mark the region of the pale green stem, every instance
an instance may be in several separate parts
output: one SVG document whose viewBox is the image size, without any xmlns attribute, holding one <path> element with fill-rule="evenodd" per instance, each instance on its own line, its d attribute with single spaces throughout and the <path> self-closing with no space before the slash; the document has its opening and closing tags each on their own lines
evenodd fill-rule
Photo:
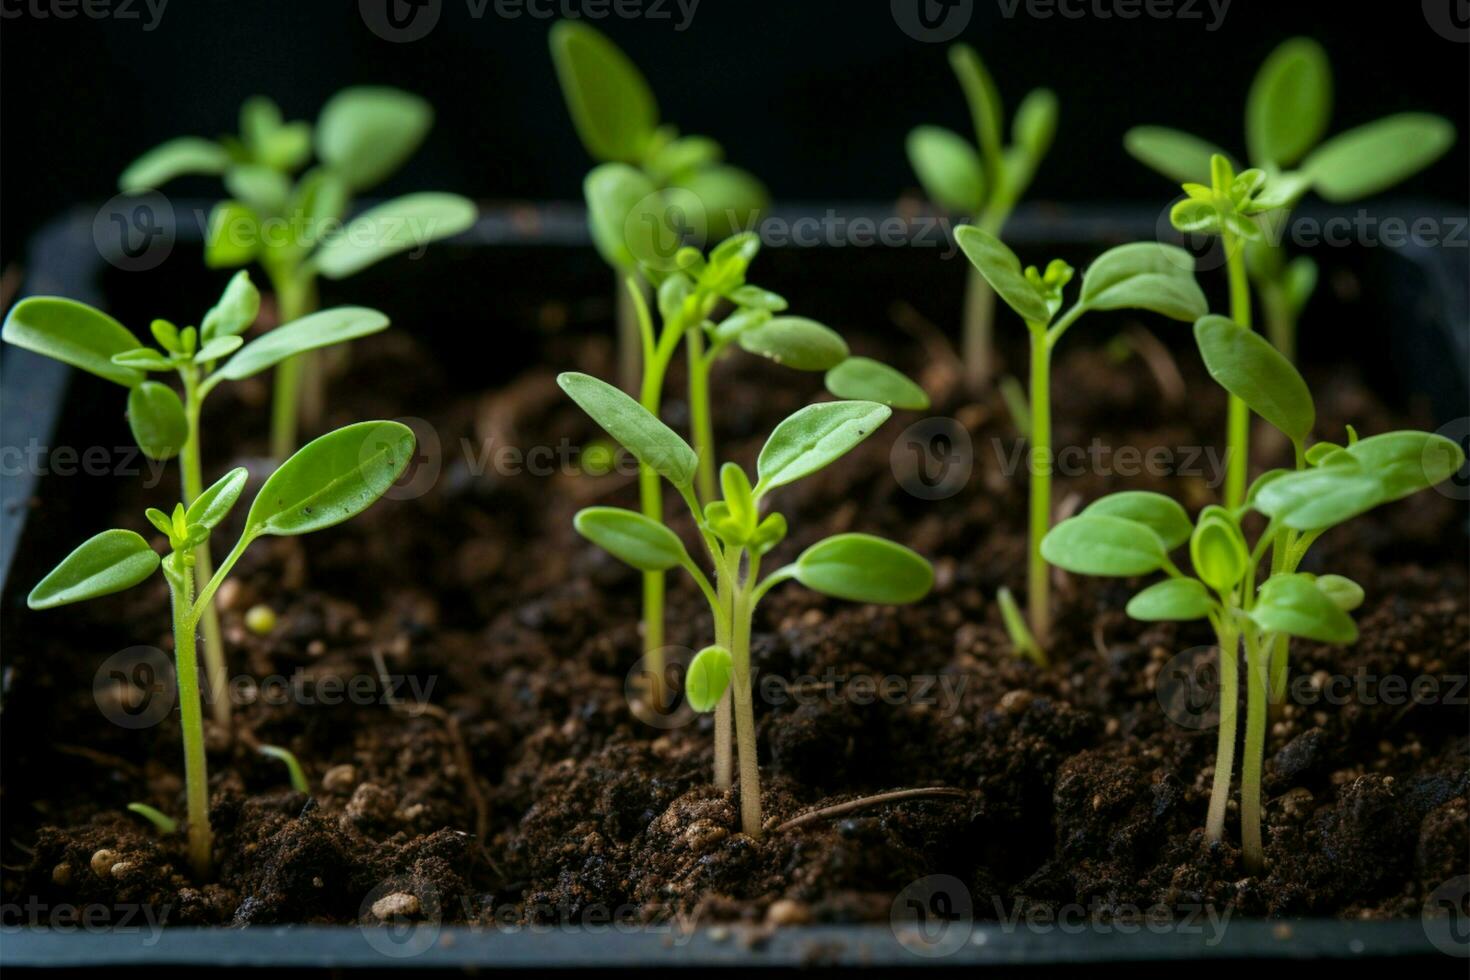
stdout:
<svg viewBox="0 0 1470 980">
<path fill-rule="evenodd" d="M 197 370 L 192 364 L 180 372 L 184 383 L 187 436 L 180 453 L 184 505 L 188 508 L 203 491 L 200 417 L 203 397 L 199 386 Z M 231 706 L 228 699 L 228 673 L 221 630 L 217 612 L 211 604 L 206 610 L 202 622 L 204 641 L 204 660 L 209 703 L 214 722 L 226 730 L 231 726 Z M 203 589 L 213 575 L 210 544 L 206 541 L 194 549 L 195 573 L 198 588 Z"/>
<path fill-rule="evenodd" d="M 645 351 L 641 342 L 638 305 L 634 302 L 631 290 L 636 289 L 639 297 L 646 305 L 648 293 L 647 284 L 642 280 L 630 276 L 625 279 L 619 274 L 619 282 L 615 288 L 617 331 L 617 375 L 620 387 L 630 394 L 636 394 L 640 389 L 640 375 Z M 626 283 L 634 283 L 630 288 Z"/>
<path fill-rule="evenodd" d="M 734 758 L 733 745 L 733 709 L 731 688 L 727 688 L 717 705 L 715 713 L 715 748 L 714 752 L 715 774 L 714 781 L 717 788 L 727 789 L 733 785 Z M 721 563 L 717 568 L 717 597 L 720 609 L 728 611 L 725 622 L 716 617 L 716 643 L 731 652 L 733 662 L 734 654 L 733 628 L 735 615 L 732 586 L 738 573 L 738 554 L 731 548 L 737 567 L 734 572 L 730 569 L 728 560 L 720 559 Z"/>
<path fill-rule="evenodd" d="M 1247 668 L 1247 715 L 1241 786 L 1242 847 L 1246 869 L 1258 874 L 1264 867 L 1261 827 L 1261 783 L 1267 716 L 1267 672 L 1266 653 L 1255 630 L 1248 627 L 1244 632 Z"/>
<path fill-rule="evenodd" d="M 1041 556 L 1041 541 L 1050 529 L 1051 507 L 1051 433 L 1049 375 L 1051 345 L 1044 325 L 1030 323 L 1031 343 L 1031 471 L 1028 564 L 1028 606 L 1031 629 L 1038 646 L 1044 651 L 1049 646 L 1051 623 L 1049 597 L 1049 565 Z"/>
<path fill-rule="evenodd" d="M 1207 817 L 1206 834 L 1209 841 L 1219 843 L 1223 838 L 1234 761 L 1239 689 L 1237 658 L 1238 634 L 1235 625 L 1224 617 L 1215 625 L 1219 645 L 1220 715 L 1214 776 Z M 1231 611 L 1227 609 L 1223 616 L 1228 617 Z"/>
<path fill-rule="evenodd" d="M 301 393 L 306 355 L 296 355 L 280 363 L 275 371 L 271 418 L 271 452 L 276 461 L 284 461 L 295 449 L 297 443 Z M 283 325 L 315 311 L 318 301 L 314 281 L 310 278 L 298 279 L 292 270 L 273 272 L 268 269 L 277 301 L 279 322 Z"/>
<path fill-rule="evenodd" d="M 995 370 L 994 333 L 995 295 L 987 280 L 974 265 L 967 263 L 969 267 L 964 302 L 961 352 L 965 384 L 972 395 L 982 392 L 991 384 Z M 977 226 L 991 234 L 998 235 L 1006 215 L 988 209 L 977 220 Z"/>
<path fill-rule="evenodd" d="M 1297 319 L 1279 278 L 1269 278 L 1260 283 L 1260 295 L 1269 338 L 1274 346 L 1289 360 L 1296 362 Z"/>
<path fill-rule="evenodd" d="M 1245 499 L 1249 461 L 1250 418 L 1249 409 L 1243 400 L 1231 393 L 1228 403 L 1227 460 L 1225 507 L 1233 510 L 1241 506 Z M 1246 330 L 1252 329 L 1250 290 L 1242 241 L 1227 230 L 1222 236 L 1222 245 L 1226 252 L 1230 294 L 1230 314 L 1233 321 Z"/>
<path fill-rule="evenodd" d="M 750 665 L 750 639 L 753 608 L 749 582 L 736 587 L 733 599 L 733 613 L 732 644 L 734 713 L 738 754 L 742 829 L 747 835 L 758 838 L 762 831 L 762 815 Z"/>
<path fill-rule="evenodd" d="M 688 391 L 691 435 L 698 462 L 697 466 L 696 483 L 700 503 L 708 503 L 716 498 L 714 435 L 711 414 L 709 379 L 712 361 L 705 356 L 703 329 L 696 325 L 687 330 L 685 342 L 688 368 Z"/>
<path fill-rule="evenodd" d="M 166 573 L 170 588 L 176 658 L 176 684 L 180 707 L 182 736 L 184 745 L 189 858 L 198 879 L 208 879 L 212 861 L 212 834 L 209 822 L 208 779 L 198 679 L 195 631 L 197 624 L 192 605 L 193 579 L 188 568 Z"/>
</svg>

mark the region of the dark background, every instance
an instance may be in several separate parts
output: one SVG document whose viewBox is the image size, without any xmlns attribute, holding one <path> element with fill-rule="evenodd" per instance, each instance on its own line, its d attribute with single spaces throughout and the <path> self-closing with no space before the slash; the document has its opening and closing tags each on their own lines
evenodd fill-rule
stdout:
<svg viewBox="0 0 1470 980">
<path fill-rule="evenodd" d="M 390 83 L 418 92 L 439 106 L 438 120 L 425 148 L 382 190 L 451 189 L 482 199 L 576 199 L 589 160 L 574 136 L 546 51 L 551 16 L 501 17 L 493 0 L 475 17 L 478 0 L 441 0 L 438 24 L 423 40 L 391 44 L 370 31 L 355 0 L 169 0 L 153 30 L 144 0 L 113 0 L 133 17 L 56 16 L 77 0 L 0 0 L 0 89 L 4 92 L 0 140 L 0 263 L 17 263 L 26 240 L 49 216 L 74 203 L 107 199 L 120 170 L 137 155 L 172 135 L 234 132 L 237 105 L 253 92 L 270 94 L 292 118 L 311 118 L 330 93 L 349 83 Z M 1334 131 L 1404 109 L 1432 110 L 1455 120 L 1462 137 L 1449 155 L 1399 191 L 1466 202 L 1470 46 L 1438 34 L 1418 0 L 1352 4 L 1232 0 L 1218 26 L 1206 0 L 1173 0 L 1176 11 L 1190 4 L 1192 17 L 1119 19 L 1113 0 L 1066 0 L 1074 16 L 1039 17 L 1008 0 L 973 0 L 973 12 L 961 36 L 982 51 L 1010 110 L 1030 87 L 1047 84 L 1059 93 L 1062 109 L 1061 132 L 1029 195 L 1032 200 L 1137 200 L 1163 203 L 1171 188 L 1123 154 L 1120 136 L 1129 125 L 1152 121 L 1187 128 L 1239 152 L 1245 91 L 1257 64 L 1278 41 L 1298 32 L 1320 37 L 1331 53 L 1337 81 Z M 663 0 L 667 18 L 595 19 L 650 77 L 666 120 L 722 140 L 731 159 L 763 177 L 779 202 L 891 199 L 915 183 L 902 152 L 905 131 L 926 120 L 968 131 L 966 110 L 945 58 L 945 44 L 917 41 L 898 27 L 888 0 L 700 0 L 686 30 L 674 0 Z M 530 0 L 540 13 L 597 9 L 599 0 Z M 172 184 L 170 193 L 218 195 L 217 180 Z"/>
</svg>

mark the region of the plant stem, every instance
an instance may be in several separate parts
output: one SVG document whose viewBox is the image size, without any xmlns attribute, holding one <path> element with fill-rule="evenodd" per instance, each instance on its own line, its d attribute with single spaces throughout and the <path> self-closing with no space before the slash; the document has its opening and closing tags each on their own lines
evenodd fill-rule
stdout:
<svg viewBox="0 0 1470 980">
<path fill-rule="evenodd" d="M 1266 653 L 1255 630 L 1248 628 L 1244 631 L 1247 668 L 1247 715 L 1241 786 L 1242 847 L 1246 868 L 1253 873 L 1258 873 L 1265 867 L 1261 833 L 1261 783 L 1267 714 L 1267 670 Z"/>
<path fill-rule="evenodd" d="M 181 373 L 184 381 L 187 436 L 180 454 L 184 505 L 188 508 L 203 491 L 200 416 L 203 400 L 199 390 L 197 368 L 191 364 Z M 202 622 L 204 638 L 204 659 L 209 702 L 215 723 L 228 731 L 231 725 L 231 708 L 228 698 L 228 672 L 218 614 L 211 603 L 205 610 Z M 199 589 L 203 589 L 214 575 L 209 542 L 205 541 L 194 550 L 195 573 Z"/>
<path fill-rule="evenodd" d="M 733 710 L 731 689 L 727 687 L 716 708 L 715 716 L 714 783 L 717 788 L 728 790 L 733 784 Z M 733 626 L 734 608 L 732 598 L 732 584 L 738 571 L 738 552 L 735 557 L 737 566 L 732 573 L 727 561 L 717 555 L 717 598 L 720 609 L 726 612 L 725 617 L 716 616 L 716 643 L 733 653 Z"/>
<path fill-rule="evenodd" d="M 278 462 L 287 458 L 296 448 L 305 355 L 296 355 L 277 365 L 274 381 L 271 420 L 271 453 Z M 318 301 L 314 280 L 294 275 L 294 270 L 274 270 L 267 268 L 277 300 L 278 312 L 278 326 L 298 319 L 317 309 Z"/>
<path fill-rule="evenodd" d="M 762 815 L 751 680 L 749 646 L 753 606 L 751 600 L 751 582 L 735 588 L 732 633 L 733 688 L 736 735 L 738 747 L 742 831 L 749 836 L 759 838 L 762 830 Z"/>
<path fill-rule="evenodd" d="M 1248 408 L 1243 400 L 1231 393 L 1228 404 L 1226 507 L 1232 509 L 1239 507 L 1245 499 L 1249 461 L 1250 418 Z M 1243 245 L 1239 238 L 1227 230 L 1222 235 L 1222 245 L 1226 252 L 1230 292 L 1230 314 L 1233 321 L 1246 330 L 1252 329 L 1250 290 Z"/>
<path fill-rule="evenodd" d="M 1225 821 L 1233 769 L 1238 711 L 1239 687 L 1237 657 L 1238 634 L 1233 624 L 1223 621 L 1217 624 L 1216 630 L 1219 647 L 1220 712 L 1215 769 L 1208 811 L 1206 830 L 1208 840 L 1219 843 L 1223 838 Z"/>
<path fill-rule="evenodd" d="M 208 809 L 208 781 L 197 671 L 195 623 L 192 613 L 193 578 L 188 568 L 175 569 L 166 574 L 170 587 L 176 658 L 176 681 L 179 700 L 184 751 L 189 855 L 196 877 L 206 879 L 209 875 L 212 858 L 212 838 Z"/>
<path fill-rule="evenodd" d="M 665 572 L 643 572 L 643 608 L 645 668 L 652 678 L 650 695 L 657 710 L 662 710 L 664 701 L 664 625 Z M 663 524 L 662 489 L 659 474 L 640 461 L 639 472 L 640 503 L 642 514 Z M 642 382 L 640 404 L 656 417 L 659 413 L 667 359 L 656 357 L 646 364 Z"/>
<path fill-rule="evenodd" d="M 649 292 L 647 283 L 640 278 L 629 277 L 625 280 L 623 272 L 615 275 L 617 346 L 617 375 L 620 387 L 631 395 L 639 391 L 642 366 L 642 348 L 638 305 L 634 302 L 630 289 L 636 289 L 646 305 Z M 633 287 L 625 287 L 625 282 L 634 282 Z"/>
<path fill-rule="evenodd" d="M 1038 646 L 1044 651 L 1049 645 L 1051 623 L 1049 601 L 1049 567 L 1041 555 L 1041 541 L 1050 529 L 1051 505 L 1051 436 L 1049 382 L 1050 342 L 1044 325 L 1028 324 L 1031 335 L 1031 470 L 1028 564 L 1028 607 L 1031 629 Z"/>
<path fill-rule="evenodd" d="M 1272 278 L 1260 282 L 1260 295 L 1269 338 L 1274 346 L 1289 360 L 1296 363 L 1297 322 L 1280 280 Z"/>
<path fill-rule="evenodd" d="M 975 266 L 969 268 L 964 301 L 962 344 L 962 357 L 966 389 L 973 394 L 983 392 L 990 384 L 994 374 L 994 353 L 993 330 L 995 295 L 988 282 Z"/>
<path fill-rule="evenodd" d="M 703 328 L 696 324 L 687 330 L 685 342 L 688 366 L 688 391 L 691 435 L 698 462 L 696 477 L 696 485 L 699 501 L 704 504 L 716 499 L 714 434 L 711 416 L 709 381 L 711 362 L 705 355 Z"/>
</svg>

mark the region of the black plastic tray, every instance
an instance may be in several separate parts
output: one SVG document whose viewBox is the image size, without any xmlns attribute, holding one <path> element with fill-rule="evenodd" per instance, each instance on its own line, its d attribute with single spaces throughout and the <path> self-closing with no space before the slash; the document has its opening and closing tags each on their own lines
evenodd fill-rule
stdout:
<svg viewBox="0 0 1470 980">
<path fill-rule="evenodd" d="M 508 968 L 897 967 L 1048 967 L 1088 963 L 1132 964 L 1146 973 L 1189 961 L 1196 975 L 1202 959 L 1224 969 L 1233 960 L 1413 958 L 1417 968 L 1463 968 L 1446 952 L 1445 920 L 1370 922 L 1327 920 L 1269 921 L 1232 919 L 1214 943 L 1208 927 L 1198 932 L 1074 924 L 1049 928 L 961 923 L 963 942 L 944 957 L 914 953 L 903 930 L 881 925 L 631 931 L 625 928 L 532 927 L 499 929 L 422 926 L 406 946 L 374 927 L 168 928 L 159 933 L 0 928 L 0 965 L 9 967 L 120 966 Z M 1345 344 L 1358 352 L 1367 380 L 1391 399 L 1427 398 L 1438 424 L 1464 418 L 1470 401 L 1467 252 L 1457 248 L 1340 248 L 1318 256 L 1326 273 L 1346 268 L 1361 290 L 1323 290 L 1303 328 L 1304 361 Z M 611 278 L 589 247 L 579 206 L 505 206 L 486 210 L 473 230 L 416 261 L 405 260 L 348 286 L 351 300 L 393 310 L 392 297 L 412 296 L 416 322 L 437 324 L 429 343 L 464 337 L 466 310 L 481 302 L 529 313 L 549 290 L 594 304 L 610 294 Z M 143 297 L 167 295 L 169 308 L 207 308 L 217 276 L 198 276 L 198 232 L 180 223 L 176 256 L 150 272 L 124 272 L 105 261 L 92 237 L 96 210 L 80 209 L 49 224 L 33 242 L 24 293 L 61 294 L 106 307 L 127 322 L 144 322 L 154 311 Z M 959 313 L 963 260 L 936 263 L 932 229 L 919 222 L 908 245 L 790 247 L 777 250 L 762 285 L 822 277 L 873 297 L 910 297 L 939 323 L 955 323 Z M 50 360 L 8 346 L 0 351 L 0 453 L 65 436 L 66 423 L 99 407 L 126 441 L 112 392 Z M 1159 235 L 1160 214 L 1146 209 L 1117 207 L 1067 209 L 1031 207 L 1016 213 L 1006 238 L 1021 251 L 1043 249 L 1081 261 L 1101 247 Z M 52 492 L 37 473 L 7 465 L 0 479 L 0 605 L 7 619 L 25 615 L 26 527 L 33 495 Z M 860 216 L 880 222 L 893 216 L 885 206 L 842 206 L 783 209 L 776 220 L 812 219 L 832 228 Z M 499 338 L 512 355 L 471 367 L 480 383 L 520 371 L 531 339 Z M 1374 212 L 1402 216 L 1454 214 L 1454 209 L 1420 202 L 1388 202 Z M 69 480 L 54 492 L 76 494 L 81 481 Z M 1458 955 L 1466 956 L 1470 943 L 1459 935 Z M 188 213 L 204 202 L 174 202 Z M 1221 276 L 1204 275 L 1209 292 Z"/>
</svg>

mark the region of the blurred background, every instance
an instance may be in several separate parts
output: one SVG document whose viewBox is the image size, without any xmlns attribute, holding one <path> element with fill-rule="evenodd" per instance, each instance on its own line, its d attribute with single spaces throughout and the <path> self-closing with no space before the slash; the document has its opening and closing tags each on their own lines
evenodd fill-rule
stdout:
<svg viewBox="0 0 1470 980">
<path fill-rule="evenodd" d="M 1400 110 L 1431 110 L 1456 121 L 1461 137 L 1449 155 L 1396 192 L 1465 204 L 1470 163 L 1470 48 L 1465 0 L 1355 4 L 1253 0 L 952 0 L 932 41 L 915 36 L 913 8 L 936 0 L 136 0 L 2 0 L 0 80 L 4 93 L 0 135 L 0 265 L 13 270 L 31 233 L 72 203 L 108 199 L 125 164 L 172 135 L 233 133 L 240 101 L 257 92 L 276 98 L 290 118 L 312 119 L 329 94 L 349 83 L 388 83 L 423 94 L 439 108 L 428 143 L 380 193 L 433 187 L 487 200 L 576 199 L 590 161 L 575 137 L 547 54 L 547 30 L 560 15 L 583 16 L 610 35 L 649 76 L 667 122 L 720 139 L 730 160 L 763 177 L 778 203 L 845 200 L 890 201 L 917 185 L 904 156 L 903 136 L 915 123 L 932 122 L 969 132 L 966 110 L 944 54 L 950 33 L 975 45 L 990 66 L 1009 109 L 1033 86 L 1050 85 L 1061 97 L 1060 133 L 1027 198 L 1034 201 L 1139 200 L 1162 206 L 1174 190 L 1123 153 L 1120 136 L 1129 125 L 1152 122 L 1185 128 L 1241 153 L 1245 92 L 1260 60 L 1282 39 L 1301 32 L 1319 38 L 1331 54 L 1337 85 L 1333 132 Z M 216 179 L 173 184 L 172 193 L 217 196 Z"/>
</svg>

